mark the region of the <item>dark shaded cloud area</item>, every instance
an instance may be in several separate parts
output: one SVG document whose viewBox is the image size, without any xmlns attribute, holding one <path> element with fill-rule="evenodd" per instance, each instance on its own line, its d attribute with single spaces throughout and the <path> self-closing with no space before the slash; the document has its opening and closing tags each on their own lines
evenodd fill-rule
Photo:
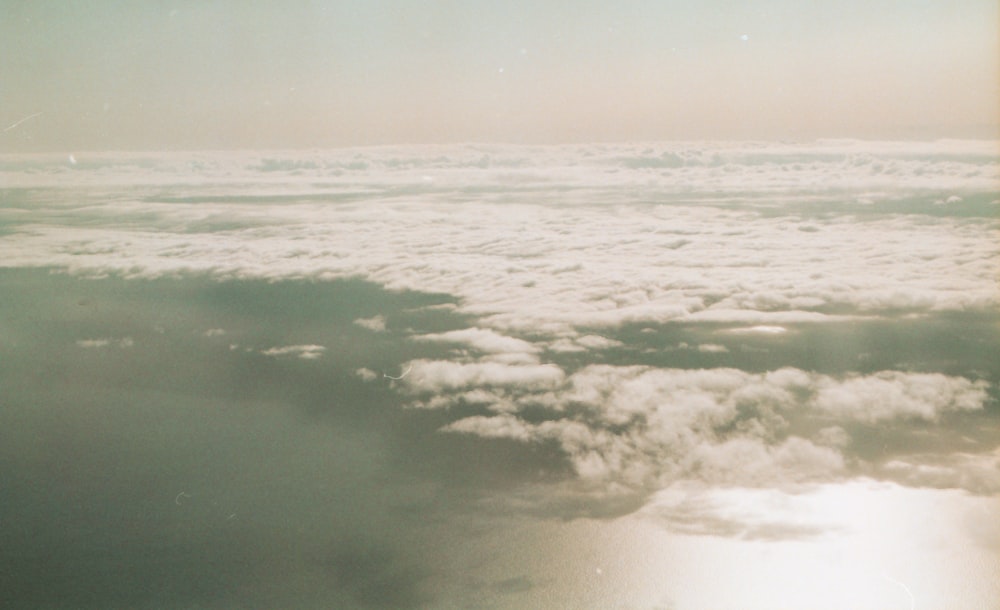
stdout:
<svg viewBox="0 0 1000 610">
<path fill-rule="evenodd" d="M 864 475 L 918 487 L 954 487 L 990 494 L 996 477 L 962 462 L 964 453 L 989 455 L 998 437 L 997 317 L 984 312 L 949 312 L 917 318 L 879 318 L 822 325 L 792 324 L 780 335 L 736 332 L 738 324 L 639 324 L 603 330 L 606 346 L 583 354 L 469 329 L 476 320 L 455 311 L 453 296 L 388 290 L 360 280 L 224 280 L 197 273 L 149 279 L 70 276 L 44 269 L 0 270 L 0 388 L 0 606 L 7 608 L 365 608 L 468 607 L 516 607 L 518 598 L 548 584 L 549 575 L 527 572 L 517 558 L 500 560 L 491 580 L 471 576 L 456 560 L 508 525 L 512 513 L 543 520 L 614 517 L 638 511 L 657 488 L 634 488 L 625 494 L 579 484 L 584 450 L 554 436 L 522 443 L 514 429 L 441 429 L 464 422 L 519 422 L 540 431 L 583 423 L 607 437 L 645 439 L 631 420 L 615 420 L 618 390 L 638 392 L 665 374 L 681 385 L 689 402 L 734 375 L 763 392 L 770 387 L 755 373 L 795 366 L 815 384 L 820 414 L 807 418 L 786 411 L 787 431 L 843 450 L 843 476 Z M 988 381 L 990 394 L 980 409 L 959 409 L 910 418 L 902 405 L 891 424 L 847 410 L 831 393 L 851 391 L 860 383 L 942 391 L 935 378 L 904 378 L 934 371 Z M 809 539 L 826 533 L 823 524 L 789 522 L 765 515 L 733 517 L 711 496 L 692 494 L 661 502 L 649 512 L 676 533 L 762 540 Z M 494 394 L 489 403 L 466 393 L 447 408 L 409 408 L 423 383 L 434 383 L 430 363 L 445 361 L 438 371 L 477 371 L 476 383 Z M 563 411 L 548 410 L 529 384 L 545 389 L 546 377 L 523 382 L 525 395 L 506 395 L 500 373 L 548 371 L 546 365 L 566 372 L 571 400 Z M 781 409 L 751 395 L 736 416 L 703 433 L 705 439 L 749 430 Z M 607 413 L 572 416 L 586 405 L 583 383 L 601 372 L 618 385 L 606 398 Z M 507 349 L 537 349 L 543 365 L 475 360 L 476 350 L 503 355 Z M 496 404 L 526 398 L 515 421 Z M 814 455 L 786 442 L 774 457 Z M 464 382 L 441 378 L 442 397 Z M 396 378 L 409 362 L 413 372 L 401 381 Z"/>
</svg>

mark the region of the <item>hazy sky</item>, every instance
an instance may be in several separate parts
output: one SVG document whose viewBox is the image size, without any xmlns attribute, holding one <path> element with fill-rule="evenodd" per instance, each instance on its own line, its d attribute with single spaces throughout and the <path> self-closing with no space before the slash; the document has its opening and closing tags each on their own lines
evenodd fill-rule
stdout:
<svg viewBox="0 0 1000 610">
<path fill-rule="evenodd" d="M 53 150 L 333 146 L 357 144 L 486 141 L 548 142 L 685 138 L 942 137 L 996 137 L 998 97 L 997 3 L 992 0 L 947 0 L 810 2 L 771 0 L 763 2 L 628 0 L 623 2 L 565 1 L 403 1 L 315 0 L 310 2 L 176 1 L 121 2 L 106 0 L 68 2 L 0 0 L 0 151 Z"/>
</svg>

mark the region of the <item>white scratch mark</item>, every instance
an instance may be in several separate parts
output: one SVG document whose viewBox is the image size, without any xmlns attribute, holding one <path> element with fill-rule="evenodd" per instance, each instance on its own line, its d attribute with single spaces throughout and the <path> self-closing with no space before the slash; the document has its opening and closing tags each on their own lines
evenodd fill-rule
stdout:
<svg viewBox="0 0 1000 610">
<path fill-rule="evenodd" d="M 2 131 L 7 132 L 17 127 L 23 123 L 31 119 L 39 116 L 43 114 L 43 112 L 39 112 L 32 114 L 21 119 L 12 124 Z"/>
<path fill-rule="evenodd" d="M 916 602 L 915 598 L 909 588 L 903 583 L 890 577 L 886 574 L 881 575 L 886 579 L 895 584 L 899 586 L 906 592 L 910 599 L 910 610 L 914 610 L 916 606 Z"/>
<path fill-rule="evenodd" d="M 182 490 L 175 498 L 175 504 L 179 506 L 183 503 L 180 501 L 182 497 L 189 498 L 194 497 L 189 494 L 183 491 Z"/>
<path fill-rule="evenodd" d="M 410 372 L 412 368 L 412 363 L 399 377 L 393 376 L 383 373 L 383 377 L 395 380 L 399 380 L 406 376 Z"/>
</svg>

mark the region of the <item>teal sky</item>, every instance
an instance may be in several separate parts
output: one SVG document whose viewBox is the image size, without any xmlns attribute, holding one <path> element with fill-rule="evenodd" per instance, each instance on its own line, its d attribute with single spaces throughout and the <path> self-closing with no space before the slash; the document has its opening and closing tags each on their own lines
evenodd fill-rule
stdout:
<svg viewBox="0 0 1000 610">
<path fill-rule="evenodd" d="M 555 142 L 627 140 L 853 137 L 874 138 L 997 137 L 999 96 L 998 4 L 991 0 L 796 2 L 653 1 L 597 2 L 452 1 L 174 2 L 38 2 L 0 0 L 0 151 L 343 146 L 365 144 L 473 141 Z"/>
</svg>

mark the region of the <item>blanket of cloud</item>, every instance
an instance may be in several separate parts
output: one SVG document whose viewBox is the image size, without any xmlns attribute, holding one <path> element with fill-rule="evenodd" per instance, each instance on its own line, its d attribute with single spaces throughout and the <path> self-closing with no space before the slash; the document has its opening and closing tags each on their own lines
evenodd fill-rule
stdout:
<svg viewBox="0 0 1000 610">
<path fill-rule="evenodd" d="M 866 142 L 837 140 L 812 143 L 684 143 L 537 147 L 480 145 L 299 151 L 0 156 L 0 376 L 5 402 L 0 412 L 1 590 L 5 607 L 609 607 L 891 607 L 901 593 L 892 579 L 832 592 L 824 602 L 771 586 L 735 587 L 729 599 L 694 578 L 654 576 L 655 566 L 591 583 L 609 549 L 579 536 L 649 538 L 648 523 L 678 540 L 718 540 L 730 545 L 838 544 L 863 526 L 828 508 L 862 496 L 897 510 L 934 508 L 951 529 L 934 532 L 940 547 L 968 570 L 930 578 L 915 566 L 886 562 L 927 583 L 917 596 L 958 608 L 985 607 L 1000 597 L 987 573 L 1000 566 L 1000 533 L 989 515 L 1000 499 L 1000 287 L 1000 151 L 994 141 Z M 900 531 L 899 550 L 921 537 L 914 530 Z M 716 556 L 739 557 L 743 546 L 728 546 Z"/>
</svg>

